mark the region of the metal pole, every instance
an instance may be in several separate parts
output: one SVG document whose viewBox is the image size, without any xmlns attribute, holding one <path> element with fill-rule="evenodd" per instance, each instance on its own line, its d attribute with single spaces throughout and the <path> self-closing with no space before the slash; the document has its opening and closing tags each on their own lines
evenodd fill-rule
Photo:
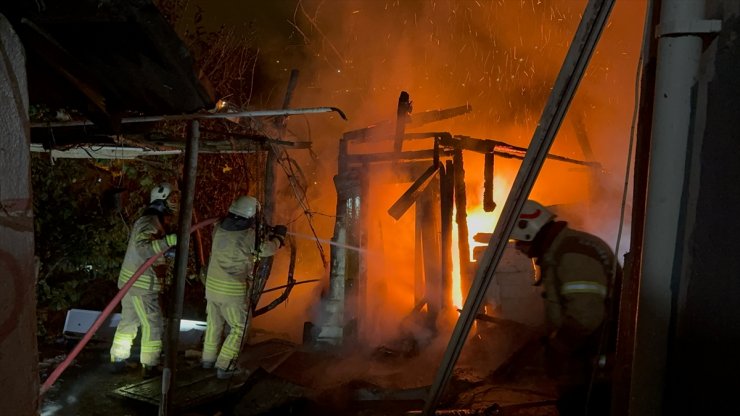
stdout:
<svg viewBox="0 0 740 416">
<path fill-rule="evenodd" d="M 311 108 L 286 109 L 274 110 L 264 110 L 246 111 L 230 113 L 213 113 L 170 115 L 127 117 L 122 118 L 120 124 L 166 121 L 185 121 L 199 119 L 215 119 L 253 117 L 283 116 L 318 113 L 335 112 L 339 114 L 342 119 L 347 120 L 347 117 L 341 109 L 334 107 L 315 107 Z M 54 122 L 36 122 L 30 123 L 30 128 L 66 127 L 87 126 L 95 125 L 92 121 L 85 120 L 72 120 L 74 121 Z"/>
<path fill-rule="evenodd" d="M 694 125 L 696 88 L 705 34 L 711 31 L 720 22 L 704 21 L 705 5 L 704 0 L 662 0 L 660 23 L 657 30 L 658 42 L 651 144 L 641 271 L 638 299 L 633 367 L 631 382 L 629 415 L 651 415 L 664 413 L 666 373 L 670 327 L 673 323 L 674 281 L 679 281 L 682 273 L 680 260 L 676 261 L 676 254 L 680 252 L 683 243 L 681 234 L 685 219 L 685 181 L 690 172 L 686 171 L 689 141 Z"/>
<path fill-rule="evenodd" d="M 171 414 L 175 390 L 177 350 L 179 338 L 180 321 L 182 316 L 186 276 L 187 272 L 190 234 L 196 182 L 199 132 L 199 124 L 197 120 L 189 121 L 188 132 L 188 138 L 184 171 L 184 180 L 185 184 L 180 205 L 180 211 L 178 233 L 178 243 L 176 248 L 175 267 L 176 286 L 171 310 L 168 319 L 165 367 L 162 376 L 162 394 L 160 402 L 159 415 L 164 416 Z"/>
<path fill-rule="evenodd" d="M 530 192 L 570 104 L 614 4 L 614 0 L 590 0 L 585 10 L 579 26 L 539 122 L 530 145 L 502 211 L 501 215 L 479 267 L 460 316 L 456 324 L 442 362 L 437 372 L 424 407 L 423 414 L 428 416 L 434 414 L 438 402 L 449 379 L 477 313 L 484 299 L 519 213 Z"/>
</svg>

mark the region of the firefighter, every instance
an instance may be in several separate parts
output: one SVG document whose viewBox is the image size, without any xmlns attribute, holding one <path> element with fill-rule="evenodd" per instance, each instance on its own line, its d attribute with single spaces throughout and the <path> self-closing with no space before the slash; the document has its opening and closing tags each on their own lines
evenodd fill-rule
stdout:
<svg viewBox="0 0 740 416">
<path fill-rule="evenodd" d="M 540 271 L 549 334 L 545 342 L 545 363 L 548 374 L 556 380 L 559 395 L 557 407 L 561 415 L 609 414 L 609 387 L 603 371 L 599 371 L 604 364 L 604 356 L 612 346 L 612 322 L 616 322 L 611 299 L 615 283 L 620 279 L 612 277 L 616 259 L 610 247 L 597 236 L 569 228 L 567 222 L 555 220 L 555 214 L 537 202 L 528 199 L 524 205 L 510 237 L 516 241 L 516 248 L 531 258 L 535 258 Z M 615 270 L 620 271 L 618 264 Z"/>
<path fill-rule="evenodd" d="M 129 358 L 133 341 L 141 327 L 141 346 L 140 361 L 143 371 L 143 376 L 147 378 L 157 374 L 162 345 L 161 339 L 163 330 L 162 313 L 159 301 L 159 296 L 163 285 L 154 267 L 148 267 L 133 285 L 121 301 L 122 306 L 121 319 L 117 327 L 110 352 L 113 372 L 121 372 L 125 367 L 125 360 Z M 166 217 L 174 213 L 177 202 L 171 186 L 167 183 L 161 183 L 150 191 L 150 203 L 141 216 L 134 224 L 129 239 L 126 253 L 119 274 L 118 287 L 122 288 L 139 268 L 144 263 L 151 257 L 162 252 L 166 252 L 177 243 L 177 234 L 166 234 L 164 226 Z M 166 261 L 161 257 L 153 266 L 164 265 Z"/>
<path fill-rule="evenodd" d="M 287 228 L 281 225 L 270 228 L 263 239 L 258 233 L 259 202 L 252 196 L 240 196 L 230 206 L 227 217 L 217 224 L 214 232 L 210 259 L 206 274 L 207 325 L 204 341 L 202 359 L 202 367 L 208 369 L 216 367 L 218 378 L 225 379 L 239 373 L 236 362 L 248 329 L 251 312 L 250 290 L 253 284 L 255 262 L 260 258 L 272 256 L 284 244 Z M 230 329 L 228 335 L 219 349 L 225 321 Z"/>
</svg>

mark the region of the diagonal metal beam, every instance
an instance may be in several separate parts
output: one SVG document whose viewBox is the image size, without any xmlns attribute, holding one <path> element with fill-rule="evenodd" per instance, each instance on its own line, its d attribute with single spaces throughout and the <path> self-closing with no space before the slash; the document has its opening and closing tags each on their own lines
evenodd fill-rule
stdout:
<svg viewBox="0 0 740 416">
<path fill-rule="evenodd" d="M 469 292 L 461 314 L 456 324 L 425 404 L 423 415 L 433 415 L 438 402 L 449 380 L 456 362 L 492 280 L 497 266 L 520 211 L 532 188 L 583 75 L 605 25 L 615 0 L 590 0 L 587 6 L 542 114 L 525 157 L 521 165 L 500 217 Z"/>
</svg>

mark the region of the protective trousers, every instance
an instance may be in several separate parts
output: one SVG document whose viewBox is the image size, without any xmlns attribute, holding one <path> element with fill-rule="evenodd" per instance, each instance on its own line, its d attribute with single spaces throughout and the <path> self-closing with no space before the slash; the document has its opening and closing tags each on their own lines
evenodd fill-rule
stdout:
<svg viewBox="0 0 740 416">
<path fill-rule="evenodd" d="M 157 293 L 137 293 L 136 289 L 132 288 L 133 293 L 130 292 L 123 297 L 121 319 L 115 333 L 111 350 L 111 361 L 120 361 L 129 358 L 133 342 L 137 335 L 138 328 L 141 327 L 141 344 L 140 363 L 149 366 L 158 366 L 162 347 L 161 339 L 163 330 L 162 316 Z"/>
<path fill-rule="evenodd" d="M 215 367 L 224 370 L 234 369 L 242 344 L 246 341 L 245 332 L 248 326 L 248 305 L 243 297 L 234 297 L 234 300 L 207 301 L 207 323 L 202 358 L 204 362 L 215 362 Z M 230 329 L 228 334 L 219 351 L 219 347 L 225 322 L 228 324 Z"/>
</svg>

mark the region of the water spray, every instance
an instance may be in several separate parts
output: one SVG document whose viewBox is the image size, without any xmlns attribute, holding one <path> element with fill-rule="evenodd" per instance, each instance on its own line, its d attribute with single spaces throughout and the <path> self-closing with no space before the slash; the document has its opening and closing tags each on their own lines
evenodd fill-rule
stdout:
<svg viewBox="0 0 740 416">
<path fill-rule="evenodd" d="M 348 245 L 329 240 L 317 238 L 312 235 L 290 232 L 290 231 L 286 233 L 293 236 L 298 238 L 302 238 L 312 240 L 331 245 L 338 247 L 352 250 L 364 253 L 367 252 L 367 249 L 355 246 Z"/>
</svg>

